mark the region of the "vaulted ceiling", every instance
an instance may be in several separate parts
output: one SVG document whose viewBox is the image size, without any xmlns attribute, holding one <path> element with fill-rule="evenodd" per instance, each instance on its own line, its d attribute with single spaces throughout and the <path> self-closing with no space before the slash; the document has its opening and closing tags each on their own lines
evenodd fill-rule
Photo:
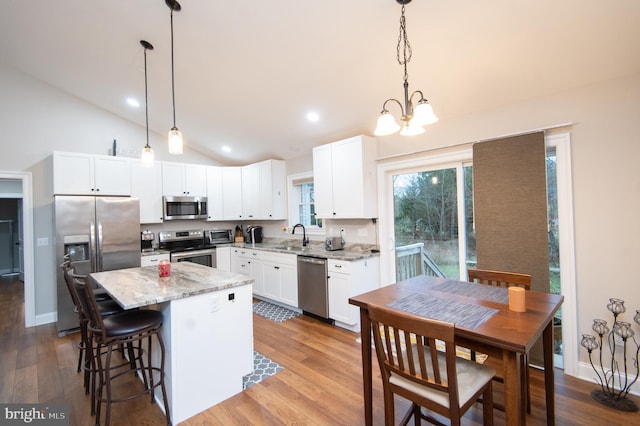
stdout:
<svg viewBox="0 0 640 426">
<path fill-rule="evenodd" d="M 243 1 L 179 0 L 183 10 L 174 14 L 175 54 L 175 87 L 177 124 L 189 146 L 226 164 L 246 163 L 271 158 L 287 159 L 307 154 L 312 146 L 359 134 L 371 134 L 384 99 L 402 97 L 402 68 L 395 60 L 401 6 L 394 0 L 247 0 Z M 636 0 L 415 0 L 406 6 L 407 33 L 414 54 L 409 66 L 410 90 L 422 89 L 442 120 L 630 74 L 640 71 L 640 3 Z M 171 96 L 170 10 L 163 0 L 107 1 L 67 0 L 0 0 L 0 62 L 112 113 L 144 126 L 144 83 L 142 38 L 156 47 L 148 55 L 150 128 L 163 135 L 172 125 Z M 321 120 L 312 124 L 305 119 L 308 111 L 317 111 Z M 128 97 L 138 98 L 143 105 L 135 110 L 125 102 Z M 230 154 L 220 151 L 223 144 L 232 147 Z"/>
</svg>

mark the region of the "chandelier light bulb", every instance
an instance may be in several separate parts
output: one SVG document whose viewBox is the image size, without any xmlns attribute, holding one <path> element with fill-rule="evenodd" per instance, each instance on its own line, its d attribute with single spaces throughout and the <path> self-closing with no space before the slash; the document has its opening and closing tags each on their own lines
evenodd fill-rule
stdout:
<svg viewBox="0 0 640 426">
<path fill-rule="evenodd" d="M 375 136 L 384 136 L 392 134 L 397 132 L 400 128 L 394 117 L 387 111 L 384 111 L 379 117 L 377 121 L 377 126 L 374 132 Z"/>
<path fill-rule="evenodd" d="M 416 123 L 414 119 L 411 120 L 407 122 L 406 123 L 405 121 L 400 132 L 400 135 L 407 136 L 413 136 L 425 133 L 425 129 L 423 127 Z"/>
<path fill-rule="evenodd" d="M 413 119 L 418 124 L 422 126 L 432 124 L 438 121 L 438 119 L 434 113 L 432 106 L 425 100 L 421 100 L 418 104 L 414 109 Z"/>
</svg>

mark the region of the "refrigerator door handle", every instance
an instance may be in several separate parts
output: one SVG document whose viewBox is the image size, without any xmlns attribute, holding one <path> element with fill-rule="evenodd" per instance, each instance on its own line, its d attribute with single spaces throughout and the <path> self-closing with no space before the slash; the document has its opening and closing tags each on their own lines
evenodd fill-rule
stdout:
<svg viewBox="0 0 640 426">
<path fill-rule="evenodd" d="M 96 272 L 104 271 L 103 270 L 103 263 L 102 259 L 103 253 L 102 254 L 103 245 L 103 241 L 102 226 L 101 222 L 98 222 L 97 229 L 97 257 L 96 255 L 97 263 L 97 267 Z"/>
<path fill-rule="evenodd" d="M 90 244 L 89 245 L 89 254 L 91 262 L 91 272 L 95 272 L 98 271 L 97 258 L 96 235 L 95 223 L 91 220 L 90 227 L 89 240 Z"/>
</svg>

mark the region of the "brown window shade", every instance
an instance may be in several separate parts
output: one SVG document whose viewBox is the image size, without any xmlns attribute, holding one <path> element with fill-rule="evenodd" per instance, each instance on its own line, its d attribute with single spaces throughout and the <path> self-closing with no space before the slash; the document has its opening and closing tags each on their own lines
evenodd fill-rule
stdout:
<svg viewBox="0 0 640 426">
<path fill-rule="evenodd" d="M 473 155 L 474 200 L 477 262 L 479 268 L 532 274 L 532 290 L 549 292 L 548 230 L 547 217 L 546 160 L 544 132 L 530 134 L 473 144 Z"/>
</svg>

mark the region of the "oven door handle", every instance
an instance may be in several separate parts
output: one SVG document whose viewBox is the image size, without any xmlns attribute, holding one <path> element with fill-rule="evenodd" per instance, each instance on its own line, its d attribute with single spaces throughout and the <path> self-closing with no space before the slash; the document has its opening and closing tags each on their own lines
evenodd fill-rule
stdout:
<svg viewBox="0 0 640 426">
<path fill-rule="evenodd" d="M 215 249 L 205 249 L 203 250 L 199 250 L 184 252 L 175 253 L 171 253 L 171 262 L 177 262 L 183 259 L 193 257 L 207 255 L 215 255 L 216 251 Z"/>
</svg>

